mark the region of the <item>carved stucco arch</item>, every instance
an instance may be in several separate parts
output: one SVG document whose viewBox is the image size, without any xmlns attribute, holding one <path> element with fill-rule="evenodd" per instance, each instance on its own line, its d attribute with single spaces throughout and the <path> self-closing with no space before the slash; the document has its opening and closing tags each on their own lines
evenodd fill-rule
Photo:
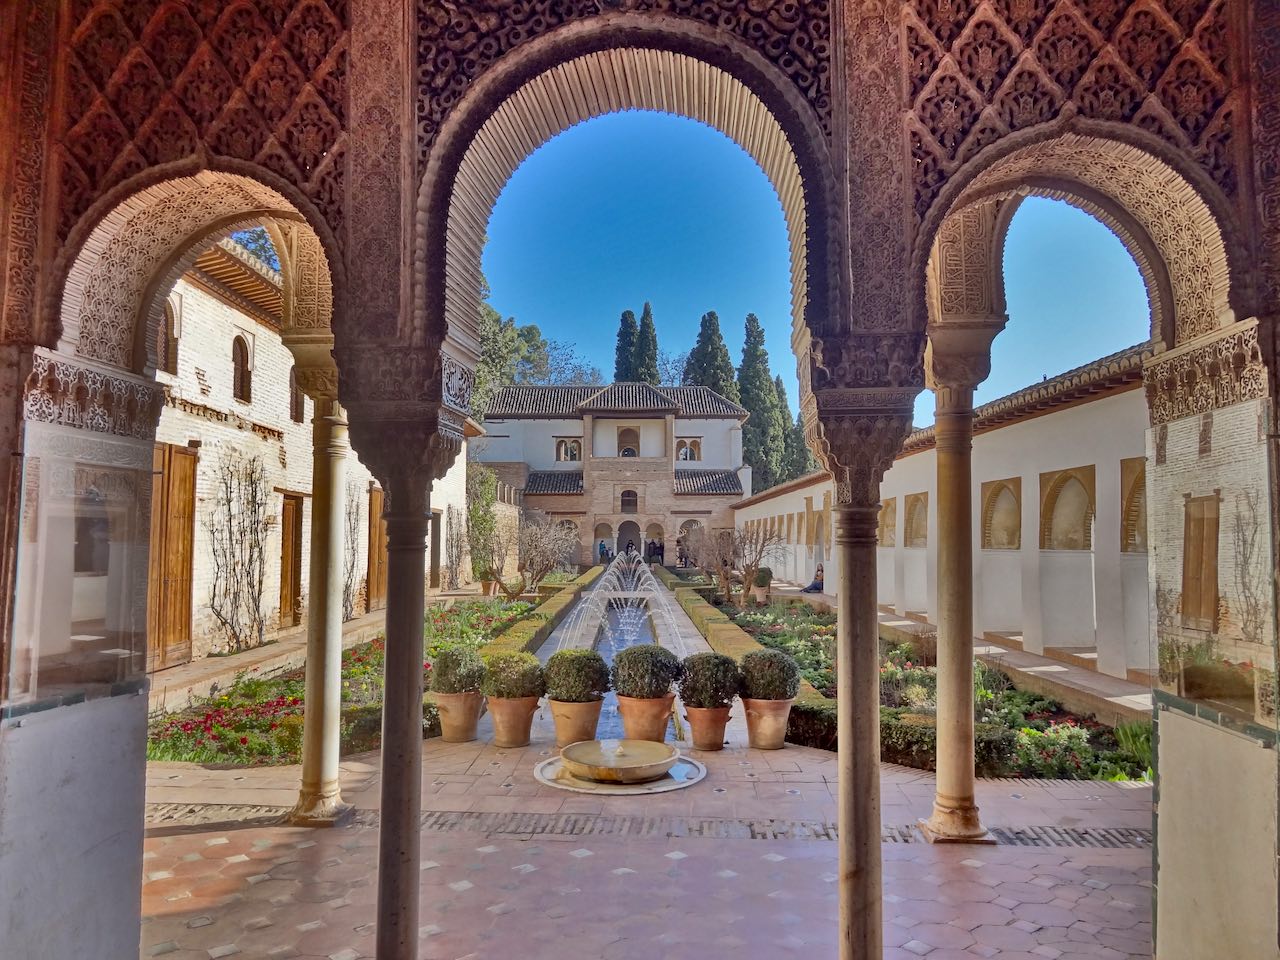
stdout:
<svg viewBox="0 0 1280 960">
<path fill-rule="evenodd" d="M 1215 186 L 1196 173 L 1184 174 L 1185 166 L 1164 147 L 1153 148 L 1135 135 L 1120 139 L 1071 132 L 1007 138 L 973 159 L 944 187 L 925 220 L 917 240 L 914 261 L 922 267 L 917 277 L 929 274 L 927 264 L 952 219 L 974 205 L 1035 195 L 1065 200 L 1100 220 L 1116 234 L 1134 259 L 1146 285 L 1152 313 L 1152 336 L 1159 346 L 1173 346 L 1225 326 L 1235 318 L 1234 304 L 1247 302 L 1247 293 L 1233 265 L 1243 262 L 1231 216 L 1214 213 L 1230 208 Z M 930 293 L 927 283 L 918 283 L 917 294 L 922 316 L 929 317 Z M 1001 264 L 998 257 L 992 261 L 991 283 L 996 286 Z"/>
<path fill-rule="evenodd" d="M 1096 486 L 1094 469 L 1089 467 L 1062 470 L 1054 474 L 1042 492 L 1040 519 L 1040 549 L 1051 549 L 1050 545 L 1053 539 L 1053 523 L 1058 501 L 1064 489 L 1072 482 L 1078 483 L 1086 495 L 1086 511 L 1082 519 L 1082 532 L 1083 544 L 1079 549 L 1092 550 L 1094 538 L 1093 523 L 1096 516 Z"/>
<path fill-rule="evenodd" d="M 55 273 L 56 348 L 59 352 L 147 376 L 157 360 L 157 339 L 163 327 L 164 302 L 171 288 L 205 247 L 237 229 L 265 223 L 280 256 L 285 309 L 280 334 L 299 361 L 304 389 L 316 396 L 336 394 L 336 366 L 332 357 L 335 273 L 325 241 L 290 198 L 260 180 L 239 173 L 199 170 L 128 187 L 106 210 L 95 209 L 92 220 L 77 232 L 64 257 L 70 264 Z"/>
<path fill-rule="evenodd" d="M 702 121 L 733 139 L 760 165 L 777 191 L 787 222 L 792 254 L 793 344 L 805 344 L 809 330 L 822 330 L 831 305 L 838 301 L 835 236 L 830 227 L 836 192 L 823 127 L 795 86 L 761 55 L 731 36 L 702 24 L 627 14 L 615 14 L 567 25 L 513 50 L 478 78 L 444 124 L 433 145 L 419 191 L 413 343 L 437 343 L 471 366 L 478 346 L 475 327 L 479 304 L 479 261 L 485 231 L 496 196 L 521 162 L 551 137 L 586 119 L 627 109 L 651 109 Z"/>
</svg>

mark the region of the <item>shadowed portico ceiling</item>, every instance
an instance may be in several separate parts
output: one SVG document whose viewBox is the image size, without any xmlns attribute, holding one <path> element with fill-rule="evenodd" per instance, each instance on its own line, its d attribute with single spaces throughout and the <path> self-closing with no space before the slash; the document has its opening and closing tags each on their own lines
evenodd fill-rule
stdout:
<svg viewBox="0 0 1280 960">
<path fill-rule="evenodd" d="M 473 327 L 480 310 L 480 258 L 492 209 L 501 191 L 520 164 L 543 143 L 572 126 L 601 115 L 633 109 L 664 112 L 700 121 L 727 135 L 755 160 L 772 184 L 782 206 L 790 243 L 793 329 L 801 329 L 809 296 L 806 209 L 803 184 L 794 149 L 773 114 L 755 94 L 730 74 L 701 60 L 667 51 L 631 48 L 594 52 L 555 66 L 521 86 L 492 113 L 472 140 L 458 170 L 448 212 L 445 264 L 445 316 L 451 329 Z"/>
</svg>

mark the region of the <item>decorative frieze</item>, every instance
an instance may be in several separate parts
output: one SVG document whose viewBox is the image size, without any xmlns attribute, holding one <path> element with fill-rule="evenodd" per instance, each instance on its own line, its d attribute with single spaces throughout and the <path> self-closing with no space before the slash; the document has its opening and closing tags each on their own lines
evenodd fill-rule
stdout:
<svg viewBox="0 0 1280 960">
<path fill-rule="evenodd" d="M 113 375 L 38 350 L 34 357 L 23 400 L 23 418 L 30 422 L 41 422 L 130 438 L 147 439 L 153 436 L 160 409 L 164 402 L 165 389 L 160 385 Z"/>
<path fill-rule="evenodd" d="M 1189 348 L 1155 356 L 1148 362 L 1144 371 L 1144 382 L 1152 426 L 1156 426 L 1250 400 L 1264 398 L 1267 393 L 1267 374 L 1262 356 L 1256 323 L 1249 323 L 1225 336 Z"/>
</svg>

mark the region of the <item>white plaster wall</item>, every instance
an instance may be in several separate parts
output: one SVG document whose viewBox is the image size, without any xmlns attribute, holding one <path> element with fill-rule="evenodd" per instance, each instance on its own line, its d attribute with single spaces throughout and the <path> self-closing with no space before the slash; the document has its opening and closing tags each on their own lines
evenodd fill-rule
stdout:
<svg viewBox="0 0 1280 960">
<path fill-rule="evenodd" d="M 1148 578 L 1147 553 L 1127 553 L 1121 555 L 1121 580 L 1123 603 L 1123 628 L 1128 668 L 1156 672 L 1156 660 L 1150 637 L 1150 594 Z"/>
<path fill-rule="evenodd" d="M 1022 562 L 1019 550 L 979 550 L 979 558 L 975 568 L 975 588 L 974 629 L 977 637 L 988 631 L 1018 633 L 1022 628 Z"/>
<path fill-rule="evenodd" d="M 785 515 L 801 514 L 800 523 L 792 521 L 790 541 L 779 546 L 776 558 L 770 561 L 776 578 L 806 584 L 812 580 L 818 561 L 823 563 L 826 582 L 834 587 L 838 572 L 838 563 L 831 554 L 830 547 L 806 546 L 803 516 L 808 500 L 813 510 L 820 511 L 823 503 L 823 493 L 831 493 L 832 487 L 828 481 L 819 480 L 806 486 L 788 491 L 755 504 L 735 510 L 735 522 L 738 527 L 751 520 L 766 519 L 782 515 L 785 533 Z"/>
<path fill-rule="evenodd" d="M 618 433 L 625 428 L 633 428 L 638 432 L 640 443 L 639 456 L 644 457 L 661 457 L 671 455 L 666 449 L 666 419 L 594 419 L 593 424 L 593 457 L 615 457 L 619 456 Z"/>
<path fill-rule="evenodd" d="M 1255 742 L 1172 709 L 1159 711 L 1158 742 L 1159 793 L 1156 892 L 1156 954 L 1160 960 L 1277 960 L 1277 940 L 1277 753 Z"/>
<path fill-rule="evenodd" d="M 737 421 L 724 419 L 677 418 L 675 426 L 676 438 L 702 438 L 702 459 L 698 462 L 689 462 L 689 466 L 713 469 L 735 469 L 741 465 L 741 431 Z M 734 444 L 735 436 L 737 440 L 736 458 Z"/>
<path fill-rule="evenodd" d="M 138 695 L 100 699 L 37 713 L 0 725 L 0 912 L 0 957 L 14 960 L 66 958 L 129 960 L 139 955 L 145 767 L 146 696 Z"/>
<path fill-rule="evenodd" d="M 583 420 L 577 419 L 537 420 L 521 419 L 490 419 L 485 421 L 486 436 L 474 441 L 473 452 L 478 459 L 490 462 L 525 462 L 531 470 L 581 469 L 581 462 L 558 462 L 555 458 L 555 439 L 561 437 L 583 437 Z"/>
<path fill-rule="evenodd" d="M 1148 669 L 1151 657 L 1142 618 L 1139 568 L 1146 563 L 1142 554 L 1120 554 L 1120 464 L 1123 459 L 1145 456 L 1146 404 L 1141 390 L 1130 391 L 980 433 L 973 440 L 971 504 L 974 524 L 975 630 L 1019 631 L 1029 651 L 1039 653 L 1045 645 L 1090 646 L 1097 635 L 1099 669 L 1123 677 L 1129 667 Z M 881 603 L 892 605 L 899 613 L 922 611 L 935 623 L 937 615 L 936 550 L 937 513 L 936 460 L 932 449 L 897 459 L 881 483 L 882 499 L 897 498 L 897 546 L 878 548 L 876 592 Z M 1040 473 L 1094 464 L 1097 492 L 1094 550 L 1073 552 L 1039 550 Z M 981 545 L 982 483 L 1021 477 L 1022 536 L 1019 551 L 984 551 Z M 738 522 L 804 509 L 806 495 L 818 504 L 832 485 L 825 483 L 778 495 L 737 511 Z M 906 495 L 928 493 L 928 537 L 924 549 L 905 546 Z M 829 583 L 837 582 L 836 561 L 828 557 L 825 568 Z M 1160 492 L 1152 489 L 1148 512 Z M 1152 542 L 1162 534 L 1153 527 L 1149 533 Z M 1177 539 L 1181 540 L 1179 505 Z"/>
</svg>

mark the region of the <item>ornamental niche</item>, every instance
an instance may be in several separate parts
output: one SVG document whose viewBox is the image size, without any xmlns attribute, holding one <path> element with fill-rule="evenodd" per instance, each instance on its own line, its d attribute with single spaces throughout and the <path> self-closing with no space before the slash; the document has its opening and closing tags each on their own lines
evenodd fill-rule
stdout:
<svg viewBox="0 0 1280 960">
<path fill-rule="evenodd" d="M 909 128 L 915 214 L 922 220 L 947 179 L 984 148 L 1011 133 L 1074 114 L 1093 120 L 1134 124 L 1165 142 L 1175 152 L 1193 157 L 1228 197 L 1235 197 L 1238 181 L 1232 139 L 1241 104 L 1230 80 L 1226 0 L 1139 0 L 1130 4 L 1116 0 L 1003 0 L 981 5 L 975 0 L 913 0 L 904 11 L 902 26 L 907 91 L 912 117 Z"/>
</svg>

